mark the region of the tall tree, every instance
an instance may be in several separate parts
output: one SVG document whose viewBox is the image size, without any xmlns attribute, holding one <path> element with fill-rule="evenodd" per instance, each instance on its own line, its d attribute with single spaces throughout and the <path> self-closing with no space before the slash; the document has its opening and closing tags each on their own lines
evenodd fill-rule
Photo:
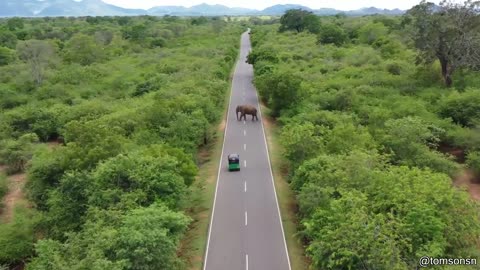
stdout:
<svg viewBox="0 0 480 270">
<path fill-rule="evenodd" d="M 20 58 L 30 64 L 33 79 L 38 86 L 42 83 L 44 76 L 44 70 L 52 56 L 54 55 L 54 50 L 52 46 L 48 42 L 39 40 L 29 40 L 18 43 L 17 47 L 17 51 Z"/>
<path fill-rule="evenodd" d="M 298 32 L 303 32 L 301 31 L 307 30 L 313 33 L 318 33 L 320 29 L 320 22 L 318 17 L 312 13 L 312 12 L 300 9 L 292 9 L 287 11 L 280 19 L 281 25 L 279 29 L 281 32 L 291 30 Z"/>
<path fill-rule="evenodd" d="M 438 59 L 441 65 L 442 73 L 446 86 L 449 87 L 453 85 L 452 75 L 455 70 L 463 68 L 477 69 L 480 68 L 480 16 L 478 15 L 480 10 L 480 2 L 468 0 L 462 4 L 454 3 L 445 0 L 441 2 L 439 6 L 424 0 L 418 5 L 411 9 L 406 15 L 413 17 L 414 35 L 415 46 L 420 50 L 418 62 L 429 64 Z"/>
</svg>

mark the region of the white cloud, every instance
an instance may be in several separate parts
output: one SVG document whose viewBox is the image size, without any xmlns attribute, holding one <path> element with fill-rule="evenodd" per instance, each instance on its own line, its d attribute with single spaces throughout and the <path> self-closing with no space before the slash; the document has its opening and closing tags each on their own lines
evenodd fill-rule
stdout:
<svg viewBox="0 0 480 270">
<path fill-rule="evenodd" d="M 373 6 L 379 8 L 385 8 L 392 9 L 397 8 L 404 9 L 408 9 L 420 2 L 420 0 L 400 0 L 396 1 L 388 0 L 317 0 L 315 1 L 309 0 L 232 0 L 103 0 L 104 2 L 128 8 L 140 8 L 147 9 L 154 6 L 176 5 L 189 7 L 195 5 L 203 3 L 212 4 L 220 4 L 232 7 L 244 7 L 248 8 L 261 9 L 277 4 L 301 4 L 315 9 L 320 8 L 334 8 L 342 10 L 350 10 Z M 441 1 L 439 0 L 429 1 L 439 3 Z"/>
</svg>

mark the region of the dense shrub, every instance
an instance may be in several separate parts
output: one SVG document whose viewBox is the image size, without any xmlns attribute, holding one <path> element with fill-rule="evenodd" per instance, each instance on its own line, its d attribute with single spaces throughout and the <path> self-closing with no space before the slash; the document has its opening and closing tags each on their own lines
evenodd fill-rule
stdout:
<svg viewBox="0 0 480 270">
<path fill-rule="evenodd" d="M 450 117 L 457 123 L 464 126 L 468 127 L 472 127 L 480 123 L 480 91 L 476 89 L 471 89 L 463 93 L 454 92 L 445 98 L 441 107 L 440 110 L 441 115 L 445 117 Z"/>
<path fill-rule="evenodd" d="M 338 46 L 342 45 L 343 44 L 347 41 L 347 35 L 343 28 L 337 25 L 333 24 L 323 24 L 321 27 L 320 34 L 318 40 L 319 43 L 328 44 L 334 44 Z"/>
<path fill-rule="evenodd" d="M 268 105 L 281 126 L 280 139 L 287 164 L 290 185 L 296 194 L 300 224 L 298 234 L 305 246 L 311 269 L 411 269 L 418 267 L 418 258 L 427 254 L 442 257 L 468 256 L 478 257 L 476 240 L 480 234 L 478 207 L 463 190 L 459 190 L 452 185 L 452 179 L 462 167 L 454 161 L 452 156 L 440 152 L 453 145 L 468 151 L 467 163 L 474 171 L 478 167 L 479 123 L 477 90 L 467 88 L 477 84 L 476 73 L 464 71 L 463 78 L 466 91 L 460 93 L 442 90 L 438 64 L 419 69 L 415 65 L 416 53 L 408 39 L 408 29 L 404 29 L 399 18 L 377 16 L 357 18 L 337 17 L 321 18 L 324 29 L 342 27 L 352 43 L 347 46 L 317 45 L 331 41 L 322 39 L 322 35 L 281 33 L 274 31 L 279 26 L 255 26 L 251 34 L 253 49 L 272 48 L 279 57 L 279 61 L 254 61 L 256 85 L 261 97 Z M 295 103 L 282 105 L 282 109 L 275 108 L 273 93 L 285 85 L 287 89 L 298 89 L 283 80 L 293 75 L 302 84 Z"/>
<path fill-rule="evenodd" d="M 14 264 L 20 261 L 32 261 L 26 269 L 64 268 L 113 269 L 184 269 L 185 265 L 177 253 L 180 241 L 191 220 L 182 213 L 194 206 L 190 193 L 197 175 L 196 158 L 199 146 L 207 143 L 217 132 L 215 127 L 222 114 L 231 71 L 238 54 L 239 36 L 245 29 L 239 24 L 210 19 L 200 24 L 191 24 L 189 19 L 170 17 L 161 18 L 141 16 L 133 17 L 44 18 L 5 20 L 0 21 L 0 110 L 0 163 L 8 165 L 12 172 L 26 169 L 27 177 L 25 192 L 30 204 L 43 215 L 38 227 L 25 222 L 25 228 L 13 222 L 0 227 L 0 265 Z M 33 253 L 33 244 L 40 235 L 42 239 Z M 15 248 L 6 249 L 6 243 Z"/>
<path fill-rule="evenodd" d="M 33 210 L 22 207 L 17 207 L 14 212 L 12 221 L 8 223 L 0 223 L 0 265 L 2 264 L 19 263 L 23 261 L 34 253 L 35 230 L 40 220 L 40 215 Z"/>
<path fill-rule="evenodd" d="M 8 48 L 0 46 L 0 66 L 8 65 L 10 63 L 15 59 L 15 56 L 14 51 Z"/>
<path fill-rule="evenodd" d="M 33 144 L 38 142 L 38 138 L 36 134 L 26 134 L 21 136 L 18 140 L 8 140 L 0 141 L 0 163 L 8 166 L 7 171 L 10 175 L 25 170 L 27 162 L 31 159 L 34 145 Z"/>
</svg>

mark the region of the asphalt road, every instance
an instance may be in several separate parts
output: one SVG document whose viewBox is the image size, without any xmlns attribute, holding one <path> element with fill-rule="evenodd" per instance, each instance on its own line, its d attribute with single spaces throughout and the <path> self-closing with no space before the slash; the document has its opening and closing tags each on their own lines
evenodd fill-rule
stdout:
<svg viewBox="0 0 480 270">
<path fill-rule="evenodd" d="M 236 65 L 234 74 L 221 161 L 218 177 L 212 215 L 203 270 L 290 270 L 290 264 L 274 186 L 263 127 L 260 113 L 258 116 L 260 121 L 252 121 L 251 116 L 247 116 L 247 121 L 237 121 L 235 113 L 236 106 L 240 104 L 251 104 L 259 108 L 258 99 L 255 88 L 252 83 L 253 75 L 253 67 L 245 62 L 251 47 L 248 31 L 241 35 L 241 45 L 240 58 Z M 236 172 L 229 172 L 227 155 L 231 153 L 236 153 L 240 154 L 241 170 Z"/>
</svg>

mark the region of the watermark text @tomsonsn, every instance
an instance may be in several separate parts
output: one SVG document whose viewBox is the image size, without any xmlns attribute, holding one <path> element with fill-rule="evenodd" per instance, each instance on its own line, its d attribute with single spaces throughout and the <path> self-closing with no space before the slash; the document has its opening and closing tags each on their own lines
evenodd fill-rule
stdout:
<svg viewBox="0 0 480 270">
<path fill-rule="evenodd" d="M 427 256 L 422 256 L 419 261 L 419 265 L 422 267 L 436 266 L 443 265 L 477 265 L 477 259 L 473 258 L 435 258 Z"/>
</svg>

